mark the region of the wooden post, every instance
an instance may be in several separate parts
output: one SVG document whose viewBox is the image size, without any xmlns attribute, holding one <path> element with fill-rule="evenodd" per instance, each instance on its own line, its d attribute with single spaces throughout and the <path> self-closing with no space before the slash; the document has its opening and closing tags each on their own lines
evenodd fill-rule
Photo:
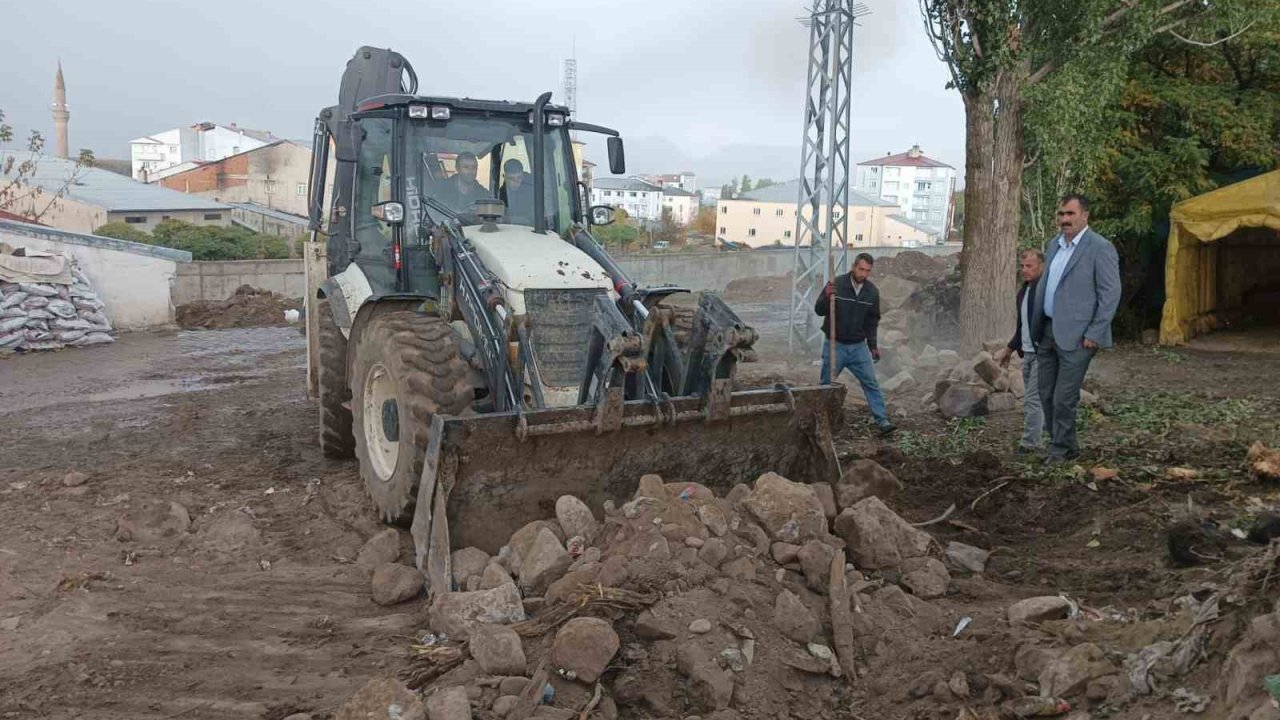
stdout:
<svg viewBox="0 0 1280 720">
<path fill-rule="evenodd" d="M 320 238 L 318 233 L 313 233 L 310 240 L 306 241 L 303 256 L 304 264 L 305 294 L 304 301 L 307 345 L 307 395 L 315 398 L 318 394 L 319 316 L 316 307 L 318 289 L 327 277 L 327 252 L 326 243 Z"/>
<path fill-rule="evenodd" d="M 829 308 L 828 312 L 829 328 L 828 350 L 829 354 L 829 376 L 831 383 L 835 384 L 837 372 L 836 365 L 836 303 L 834 250 L 828 243 L 828 275 L 832 288 L 829 298 Z"/>
</svg>

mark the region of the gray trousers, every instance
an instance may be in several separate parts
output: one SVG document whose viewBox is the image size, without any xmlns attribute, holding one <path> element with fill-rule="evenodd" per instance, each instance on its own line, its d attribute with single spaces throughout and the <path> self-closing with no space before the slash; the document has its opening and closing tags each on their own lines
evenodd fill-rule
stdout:
<svg viewBox="0 0 1280 720">
<path fill-rule="evenodd" d="M 1045 424 L 1050 434 L 1049 455 L 1058 457 L 1077 454 L 1079 450 L 1076 432 L 1076 416 L 1079 403 L 1081 386 L 1095 351 L 1080 347 L 1068 350 L 1058 347 L 1053 339 L 1052 324 L 1046 322 L 1043 336 L 1037 350 L 1037 363 L 1038 384 Z"/>
<path fill-rule="evenodd" d="M 1037 354 L 1033 352 L 1025 352 L 1023 357 L 1022 372 L 1024 383 L 1024 394 L 1023 398 L 1024 414 L 1024 431 L 1020 444 L 1023 448 L 1034 449 L 1042 448 L 1045 423 L 1038 383 L 1038 367 Z"/>
</svg>

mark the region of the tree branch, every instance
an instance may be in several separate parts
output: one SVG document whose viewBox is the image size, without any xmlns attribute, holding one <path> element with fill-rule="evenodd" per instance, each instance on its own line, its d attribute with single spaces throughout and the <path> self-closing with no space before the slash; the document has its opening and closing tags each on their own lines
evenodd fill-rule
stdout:
<svg viewBox="0 0 1280 720">
<path fill-rule="evenodd" d="M 1196 46 L 1206 48 L 1210 48 L 1222 44 L 1240 36 L 1251 28 L 1256 22 L 1255 18 L 1238 31 L 1227 36 L 1211 42 L 1204 42 L 1191 39 L 1183 36 L 1171 29 L 1167 32 L 1180 41 Z"/>
</svg>

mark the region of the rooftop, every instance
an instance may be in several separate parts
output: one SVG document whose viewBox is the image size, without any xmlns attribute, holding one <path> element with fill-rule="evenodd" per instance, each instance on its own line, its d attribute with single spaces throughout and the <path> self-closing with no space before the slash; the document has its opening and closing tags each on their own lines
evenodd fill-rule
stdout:
<svg viewBox="0 0 1280 720">
<path fill-rule="evenodd" d="M 689 197 L 693 197 L 694 193 L 685 190 L 677 186 L 663 186 L 662 189 L 664 195 L 668 196 Z"/>
<path fill-rule="evenodd" d="M 77 168 L 76 161 L 46 156 L 40 159 L 34 172 L 26 180 L 50 194 L 65 189 L 65 197 L 112 212 L 180 210 L 227 210 L 228 206 L 201 197 L 190 195 L 158 186 L 145 184 L 107 170 L 90 167 Z M 74 177 L 74 181 L 68 185 L 68 180 Z"/>
<path fill-rule="evenodd" d="M 861 166 L 887 166 L 910 167 L 938 167 L 955 169 L 952 166 L 924 155 L 918 145 L 914 145 L 910 150 L 902 153 L 888 155 L 880 158 L 876 158 L 857 163 Z"/>
<path fill-rule="evenodd" d="M 630 177 L 620 178 L 607 177 L 603 178 L 596 178 L 593 182 L 593 187 L 600 189 L 633 191 L 656 192 L 661 192 L 663 188 L 640 179 Z"/>
<path fill-rule="evenodd" d="M 904 215 L 896 214 L 888 216 L 893 220 L 930 235 L 941 235 L 941 229 L 936 227 L 923 224 L 917 221 L 912 220 Z"/>
<path fill-rule="evenodd" d="M 736 200 L 740 200 L 760 202 L 795 204 L 798 200 L 800 187 L 800 180 L 796 179 L 785 182 L 774 184 L 764 188 L 742 193 Z M 860 207 L 897 207 L 896 204 L 850 189 L 848 193 L 848 205 Z"/>
</svg>

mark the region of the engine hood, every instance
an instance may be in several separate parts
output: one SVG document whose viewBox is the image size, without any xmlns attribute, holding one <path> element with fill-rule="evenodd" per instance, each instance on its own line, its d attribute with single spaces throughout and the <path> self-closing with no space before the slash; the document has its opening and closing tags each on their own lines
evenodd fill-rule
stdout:
<svg viewBox="0 0 1280 720">
<path fill-rule="evenodd" d="M 475 249 L 482 264 L 511 290 L 519 292 L 529 289 L 613 289 L 613 285 L 607 273 L 585 253 L 552 233 L 538 234 L 526 226 L 502 224 L 494 232 L 482 232 L 479 225 L 464 227 L 465 235 Z"/>
</svg>

